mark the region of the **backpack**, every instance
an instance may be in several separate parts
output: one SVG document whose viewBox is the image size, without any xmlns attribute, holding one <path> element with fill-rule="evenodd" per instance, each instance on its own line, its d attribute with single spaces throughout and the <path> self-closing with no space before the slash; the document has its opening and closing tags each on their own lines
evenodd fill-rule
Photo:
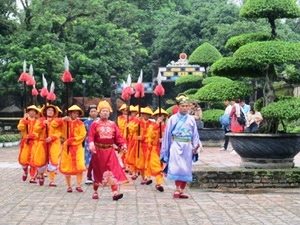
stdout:
<svg viewBox="0 0 300 225">
<path fill-rule="evenodd" d="M 240 125 L 245 126 L 246 124 L 246 120 L 245 115 L 242 109 L 240 109 L 240 117 L 237 117 L 237 120 Z"/>
</svg>

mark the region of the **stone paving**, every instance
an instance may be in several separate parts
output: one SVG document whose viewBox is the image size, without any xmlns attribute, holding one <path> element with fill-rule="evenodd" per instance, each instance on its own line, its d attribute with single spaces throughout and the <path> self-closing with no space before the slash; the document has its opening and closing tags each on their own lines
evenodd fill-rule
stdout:
<svg viewBox="0 0 300 225">
<path fill-rule="evenodd" d="M 22 172 L 16 161 L 18 152 L 16 148 L 1 148 L 0 153 L 0 225 L 35 225 L 39 224 L 48 225 L 52 224 L 61 225 L 65 224 L 76 225 L 102 224 L 129 225 L 158 225 L 211 224 L 279 224 L 300 225 L 300 189 L 270 189 L 248 190 L 236 190 L 232 192 L 225 192 L 221 190 L 209 190 L 189 189 L 188 193 L 191 197 L 187 199 L 172 199 L 173 186 L 171 182 L 167 182 L 164 193 L 155 192 L 154 185 L 143 186 L 137 181 L 121 186 L 124 198 L 116 202 L 112 200 L 110 192 L 108 188 L 100 190 L 100 200 L 91 200 L 92 186 L 84 185 L 84 193 L 67 193 L 62 174 L 58 176 L 58 187 L 52 188 L 46 185 L 41 187 L 35 184 L 20 181 Z M 239 157 L 229 152 L 221 152 L 214 148 L 206 148 L 201 155 L 201 159 L 197 166 L 212 167 L 234 166 L 239 164 Z M 299 153 L 296 158 L 296 166 L 300 165 L 300 158 Z"/>
</svg>

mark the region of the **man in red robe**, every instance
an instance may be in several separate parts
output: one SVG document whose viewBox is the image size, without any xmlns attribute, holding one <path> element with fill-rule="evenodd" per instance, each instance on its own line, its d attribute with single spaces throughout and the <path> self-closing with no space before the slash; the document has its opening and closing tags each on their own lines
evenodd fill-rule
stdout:
<svg viewBox="0 0 300 225">
<path fill-rule="evenodd" d="M 115 122 L 108 120 L 110 112 L 112 112 L 111 107 L 107 101 L 102 101 L 98 103 L 98 108 L 100 119 L 93 122 L 90 128 L 88 137 L 89 139 L 89 147 L 92 153 L 91 164 L 92 164 L 94 181 L 94 192 L 92 198 L 95 199 L 99 199 L 97 190 L 100 185 L 105 186 L 110 186 L 113 194 L 113 200 L 117 201 L 123 197 L 123 193 L 119 193 L 119 186 L 121 183 L 128 182 L 125 174 L 119 163 L 115 150 L 114 145 L 118 146 L 121 151 L 127 151 L 126 143 L 124 139 L 121 135 L 119 129 L 115 123 Z"/>
</svg>

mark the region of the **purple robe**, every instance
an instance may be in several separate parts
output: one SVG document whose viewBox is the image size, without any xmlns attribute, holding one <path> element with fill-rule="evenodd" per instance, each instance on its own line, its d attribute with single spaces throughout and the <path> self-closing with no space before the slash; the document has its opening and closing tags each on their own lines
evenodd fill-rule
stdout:
<svg viewBox="0 0 300 225">
<path fill-rule="evenodd" d="M 166 129 L 163 137 L 161 149 L 161 160 L 167 163 L 167 178 L 172 180 L 176 180 L 188 182 L 192 182 L 192 163 L 193 149 L 199 148 L 200 141 L 198 132 L 196 122 L 193 116 L 187 114 L 183 115 L 179 113 L 176 113 L 169 118 L 167 122 Z"/>
</svg>

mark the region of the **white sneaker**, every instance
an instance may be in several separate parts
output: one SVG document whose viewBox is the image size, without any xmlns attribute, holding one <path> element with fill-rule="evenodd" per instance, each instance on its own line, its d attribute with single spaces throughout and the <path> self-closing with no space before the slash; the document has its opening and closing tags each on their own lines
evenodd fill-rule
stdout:
<svg viewBox="0 0 300 225">
<path fill-rule="evenodd" d="M 226 151 L 226 149 L 224 147 L 219 150 L 221 151 Z"/>
<path fill-rule="evenodd" d="M 230 153 L 230 154 L 237 155 L 237 152 L 234 150 L 233 149 Z"/>
<path fill-rule="evenodd" d="M 86 184 L 88 185 L 93 184 L 93 181 L 91 180 L 86 180 L 85 183 Z"/>
</svg>

